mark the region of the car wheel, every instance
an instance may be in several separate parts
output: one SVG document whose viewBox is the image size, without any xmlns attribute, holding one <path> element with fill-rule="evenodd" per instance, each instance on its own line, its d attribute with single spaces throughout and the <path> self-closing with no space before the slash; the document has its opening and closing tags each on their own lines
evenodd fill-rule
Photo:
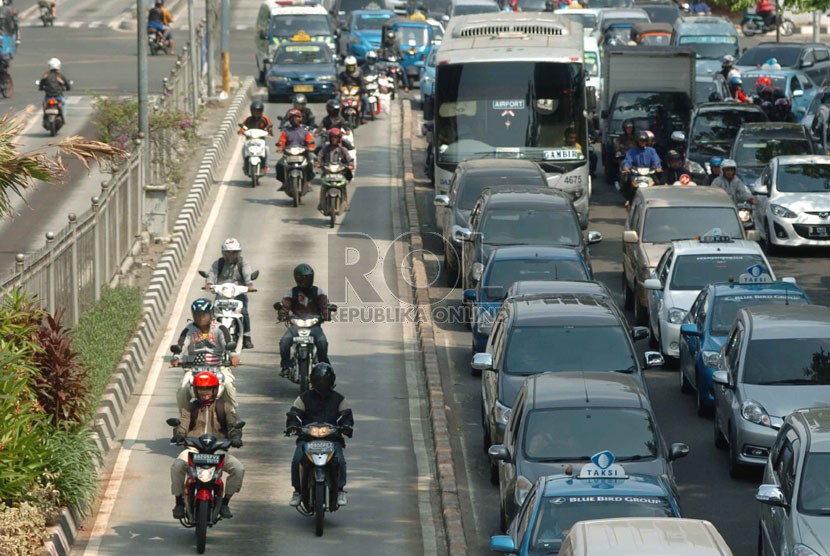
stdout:
<svg viewBox="0 0 830 556">
<path fill-rule="evenodd" d="M 693 391 L 693 389 L 685 374 L 683 370 L 682 357 L 681 355 L 681 362 L 679 371 L 680 379 L 680 389 L 683 394 L 691 394 Z"/>
<path fill-rule="evenodd" d="M 635 289 L 634 295 L 633 306 L 634 318 L 634 324 L 638 326 L 643 326 L 648 325 L 649 320 L 647 308 L 642 306 L 639 300 L 639 296 Z"/>
<path fill-rule="evenodd" d="M 716 410 L 715 412 L 713 421 L 714 439 L 714 444 L 717 449 L 722 450 L 727 449 L 728 445 L 723 435 L 718 426 L 718 420 Z"/>
<path fill-rule="evenodd" d="M 455 288 L 458 282 L 459 277 L 458 274 L 457 261 L 454 265 L 450 262 L 450 258 L 455 259 L 447 253 L 445 248 L 444 257 L 444 262 L 446 283 L 447 287 L 451 288 Z"/>
<path fill-rule="evenodd" d="M 745 469 L 743 465 L 738 460 L 739 451 L 738 450 L 737 441 L 731 429 L 730 428 L 729 439 L 729 474 L 733 479 L 737 479 L 743 477 Z"/>
<path fill-rule="evenodd" d="M 472 329 L 472 307 L 470 303 L 464 302 L 464 313 L 465 327 L 470 330 Z"/>
<path fill-rule="evenodd" d="M 696 400 L 696 407 L 698 416 L 704 418 L 712 416 L 713 412 L 713 408 L 710 406 L 705 404 L 704 399 L 705 394 L 702 386 L 702 382 L 699 374 L 697 375 L 696 386 L 697 389 L 695 398 Z"/>
<path fill-rule="evenodd" d="M 635 301 L 633 291 L 629 287 L 626 278 L 624 270 L 622 273 L 622 287 L 624 294 L 624 308 L 627 310 L 632 310 L 634 307 L 634 303 Z"/>
<path fill-rule="evenodd" d="M 660 350 L 660 340 L 658 335 L 652 327 L 649 319 L 649 341 L 648 339 L 649 347 L 653 350 Z"/>
</svg>

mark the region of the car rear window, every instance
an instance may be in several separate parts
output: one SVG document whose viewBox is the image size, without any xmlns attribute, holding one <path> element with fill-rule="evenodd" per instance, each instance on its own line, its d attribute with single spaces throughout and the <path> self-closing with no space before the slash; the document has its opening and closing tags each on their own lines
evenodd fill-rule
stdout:
<svg viewBox="0 0 830 556">
<path fill-rule="evenodd" d="M 830 337 L 824 338 L 799 338 L 752 340 L 747 347 L 743 370 L 742 382 L 746 384 L 767 385 L 830 385 Z"/>
<path fill-rule="evenodd" d="M 793 67 L 797 63 L 801 48 L 800 46 L 779 46 L 773 47 L 756 47 L 750 48 L 737 60 L 736 65 L 743 66 L 758 66 L 762 65 L 771 58 L 776 58 L 779 64 L 783 67 Z"/>
<path fill-rule="evenodd" d="M 456 207 L 465 210 L 471 210 L 474 204 L 481 192 L 488 188 L 496 188 L 509 186 L 518 188 L 525 187 L 529 188 L 536 187 L 548 187 L 546 182 L 538 172 L 534 175 L 529 173 L 522 175 L 523 174 L 505 176 L 501 175 L 478 175 L 474 174 L 465 178 L 456 202 Z"/>
<path fill-rule="evenodd" d="M 721 234 L 738 239 L 743 239 L 743 230 L 735 209 L 731 207 L 653 207 L 648 209 L 646 213 L 642 237 L 642 243 L 667 243 L 675 240 L 690 239 L 705 233 L 714 228 L 720 228 Z"/>
<path fill-rule="evenodd" d="M 590 279 L 584 266 L 581 261 L 572 259 L 540 259 L 535 258 L 524 260 L 511 260 L 491 261 L 492 267 L 487 276 L 486 283 L 483 287 L 485 301 L 495 301 L 504 299 L 507 289 L 518 281 L 538 280 L 545 281 L 565 280 L 572 281 L 585 281 Z"/>
<path fill-rule="evenodd" d="M 713 253 L 679 256 L 674 265 L 670 288 L 674 290 L 687 290 L 698 291 L 710 283 L 726 281 L 731 277 L 735 280 L 750 267 L 759 264 L 765 268 L 768 268 L 761 255 L 744 254 L 722 254 L 714 252 Z M 767 274 L 771 273 L 767 269 Z"/>
<path fill-rule="evenodd" d="M 482 235 L 482 239 L 484 243 L 495 246 L 503 245 L 526 245 L 530 244 L 552 246 L 576 246 L 580 244 L 581 232 L 576 220 L 572 211 L 564 210 L 506 209 L 490 209 L 485 212 L 478 230 Z"/>
<path fill-rule="evenodd" d="M 733 158 L 738 166 L 757 166 L 767 164 L 773 157 L 785 155 L 807 155 L 812 154 L 812 144 L 805 138 L 788 138 L 762 137 L 753 133 L 742 136 L 735 145 Z"/>
</svg>

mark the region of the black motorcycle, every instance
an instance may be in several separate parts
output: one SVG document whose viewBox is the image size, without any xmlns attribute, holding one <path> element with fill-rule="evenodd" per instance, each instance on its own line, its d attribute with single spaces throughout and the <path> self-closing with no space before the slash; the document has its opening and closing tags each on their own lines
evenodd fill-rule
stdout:
<svg viewBox="0 0 830 556">
<path fill-rule="evenodd" d="M 44 27 L 53 27 L 55 18 L 53 14 L 51 3 L 45 0 L 39 0 L 38 5 L 40 12 L 40 19 Z"/>
<path fill-rule="evenodd" d="M 316 343 L 310 332 L 314 327 L 322 324 L 323 320 L 322 316 L 311 314 L 291 314 L 284 318 L 280 316 L 279 321 L 286 322 L 286 326 L 296 328 L 297 334 L 294 338 L 291 348 L 290 363 L 291 368 L 289 378 L 300 386 L 300 394 L 308 390 L 311 370 L 318 362 Z M 274 309 L 281 313 L 284 308 L 280 301 L 273 304 Z M 331 314 L 337 310 L 337 305 L 329 303 L 327 311 Z"/>
<path fill-rule="evenodd" d="M 42 122 L 43 128 L 49 132 L 52 137 L 56 136 L 57 132 L 63 127 L 64 123 L 63 104 L 55 97 L 48 97 L 44 100 L 43 109 L 43 118 Z"/>
<path fill-rule="evenodd" d="M 776 14 L 773 25 L 766 25 L 764 18 L 753 13 L 744 13 L 741 23 L 741 28 L 744 35 L 748 37 L 773 31 L 778 27 L 782 36 L 791 36 L 795 31 L 795 25 L 793 21 Z"/>
<path fill-rule="evenodd" d="M 9 55 L 5 54 L 0 57 L 0 93 L 5 98 L 10 98 L 12 95 L 14 90 L 14 86 L 12 78 L 9 72 L 11 58 Z"/>
<path fill-rule="evenodd" d="M 282 158 L 279 163 L 281 165 L 284 178 L 283 183 L 283 190 L 289 197 L 293 199 L 293 206 L 298 207 L 302 202 L 302 196 L 307 192 L 308 184 L 308 168 L 309 164 L 308 155 L 308 150 L 305 146 L 297 145 L 293 145 L 285 148 Z"/>
</svg>

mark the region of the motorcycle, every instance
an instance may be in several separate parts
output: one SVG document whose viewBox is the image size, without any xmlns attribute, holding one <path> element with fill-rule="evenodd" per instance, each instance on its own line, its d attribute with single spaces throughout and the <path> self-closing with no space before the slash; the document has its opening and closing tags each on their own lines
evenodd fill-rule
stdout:
<svg viewBox="0 0 830 556">
<path fill-rule="evenodd" d="M 389 94 L 391 99 L 395 100 L 397 84 L 400 78 L 400 67 L 398 59 L 394 57 L 389 57 L 379 61 L 379 71 L 378 82 L 380 93 L 385 94 Z"/>
<path fill-rule="evenodd" d="M 291 348 L 291 369 L 289 377 L 291 381 L 299 384 L 301 394 L 309 389 L 309 380 L 312 367 L 317 363 L 317 350 L 315 341 L 311 334 L 312 328 L 323 323 L 323 316 L 311 314 L 291 314 L 285 319 L 280 318 L 287 326 L 297 328 L 297 334 L 294 338 Z M 282 302 L 276 302 L 273 306 L 280 313 L 283 309 Z M 329 314 L 337 310 L 337 305 L 329 304 L 327 309 Z"/>
<path fill-rule="evenodd" d="M 340 94 L 341 110 L 341 116 L 344 121 L 348 123 L 351 129 L 355 129 L 360 125 L 361 103 L 360 87 L 353 85 L 352 86 L 342 85 Z"/>
<path fill-rule="evenodd" d="M 215 296 L 213 307 L 213 318 L 229 330 L 232 341 L 237 349 L 231 350 L 232 355 L 238 355 L 242 350 L 240 341 L 243 333 L 243 301 L 236 299 L 237 296 L 256 290 L 249 290 L 247 286 L 228 282 L 220 284 L 211 285 L 210 290 Z M 251 273 L 251 280 L 256 280 L 260 274 L 258 270 Z M 199 269 L 198 274 L 204 278 L 208 278 L 208 273 Z"/>
<path fill-rule="evenodd" d="M 337 216 L 344 210 L 347 202 L 346 191 L 348 180 L 345 174 L 346 166 L 338 163 L 329 163 L 322 166 L 322 175 L 321 179 L 324 189 L 323 214 L 329 217 L 330 224 L 330 228 L 334 228 Z"/>
<path fill-rule="evenodd" d="M 186 438 L 184 444 L 188 450 L 188 475 L 186 481 L 184 498 L 186 510 L 185 517 L 179 521 L 185 528 L 195 528 L 197 553 L 201 554 L 205 552 L 206 544 L 207 528 L 215 525 L 221 520 L 220 513 L 224 491 L 224 484 L 221 478 L 224 466 L 225 454 L 216 452 L 227 451 L 231 446 L 230 439 L 219 439 L 212 435 L 206 434 L 196 438 Z M 178 427 L 182 422 L 177 418 L 170 418 L 165 422 L 172 427 Z M 234 429 L 241 430 L 246 423 L 240 420 L 235 423 Z"/>
<path fill-rule="evenodd" d="M 206 353 L 196 353 L 192 361 L 180 363 L 178 368 L 188 371 L 182 376 L 182 381 L 177 392 L 177 403 L 180 413 L 183 408 L 188 407 L 190 400 L 193 400 L 196 396 L 192 383 L 196 375 L 203 372 L 208 372 L 216 376 L 220 384 L 217 394 L 217 399 L 221 399 L 235 407 L 238 405 L 230 390 L 234 379 L 232 373 L 228 372 L 229 367 L 226 355 L 221 365 L 207 364 Z M 174 344 L 169 347 L 172 354 L 181 354 L 181 348 L 178 344 Z M 236 350 L 235 342 L 231 342 L 228 346 L 228 351 Z"/>
<path fill-rule="evenodd" d="M 12 95 L 14 90 L 14 86 L 12 78 L 9 72 L 11 58 L 8 54 L 0 55 L 0 93 L 5 98 L 10 98 Z"/>
<path fill-rule="evenodd" d="M 741 223 L 744 230 L 747 231 L 754 230 L 755 228 L 754 222 L 752 214 L 752 206 L 749 202 L 737 203 L 737 206 L 739 219 Z"/>
<path fill-rule="evenodd" d="M 44 27 L 53 27 L 55 18 L 52 11 L 52 7 L 49 2 L 43 1 L 39 1 L 38 5 L 40 12 L 40 19 Z"/>
<path fill-rule="evenodd" d="M 169 45 L 167 41 L 163 30 L 153 27 L 148 27 L 147 31 L 148 39 L 148 43 L 150 54 L 154 56 L 159 54 L 159 52 L 163 52 L 165 55 L 169 55 Z"/>
<path fill-rule="evenodd" d="M 745 12 L 741 22 L 741 30 L 746 37 L 767 33 L 774 30 L 778 27 L 782 36 L 791 36 L 795 31 L 795 23 L 790 19 L 777 14 L 773 25 L 767 25 L 762 17 L 753 13 Z"/>
<path fill-rule="evenodd" d="M 631 171 L 629 178 L 634 189 L 645 188 L 650 187 L 655 185 L 654 175 L 656 171 L 648 167 L 634 167 Z"/>
<path fill-rule="evenodd" d="M 294 206 L 297 207 L 301 204 L 301 199 L 307 189 L 307 169 L 309 164 L 306 146 L 293 145 L 285 148 L 283 157 L 280 162 L 284 167 L 284 173 L 285 179 L 284 186 L 284 190 L 287 195 L 293 199 Z"/>
<path fill-rule="evenodd" d="M 374 121 L 377 114 L 379 114 L 381 110 L 379 92 L 378 75 L 366 75 L 364 87 L 368 105 L 367 107 L 367 111 L 372 121 Z"/>
<path fill-rule="evenodd" d="M 342 135 L 341 143 L 348 151 L 353 163 L 355 172 L 357 167 L 356 156 L 356 149 L 353 131 L 345 126 L 340 128 Z M 319 139 L 320 139 L 318 151 L 325 147 L 329 143 L 328 136 L 328 130 L 320 129 L 318 135 Z"/>
<path fill-rule="evenodd" d="M 324 529 L 324 517 L 326 511 L 333 512 L 340 508 L 337 503 L 338 490 L 339 468 L 333 461 L 335 450 L 335 443 L 339 441 L 341 434 L 350 430 L 350 428 L 321 422 L 316 422 L 286 430 L 285 435 L 290 437 L 293 431 L 301 441 L 305 441 L 304 454 L 300 466 L 301 502 L 296 508 L 303 516 L 315 518 L 315 536 L 322 536 Z"/>
<path fill-rule="evenodd" d="M 251 178 L 252 187 L 256 187 L 259 183 L 260 178 L 265 174 L 265 168 L 264 163 L 267 158 L 268 152 L 268 148 L 265 139 L 268 135 L 267 131 L 257 128 L 249 129 L 242 124 L 239 124 L 243 131 L 243 135 L 246 139 L 242 152 L 243 160 L 243 170 L 246 176 Z"/>
</svg>

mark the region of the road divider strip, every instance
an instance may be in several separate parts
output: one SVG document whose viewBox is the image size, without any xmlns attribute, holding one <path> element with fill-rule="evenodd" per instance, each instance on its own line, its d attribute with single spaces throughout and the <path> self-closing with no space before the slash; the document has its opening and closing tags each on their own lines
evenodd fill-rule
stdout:
<svg viewBox="0 0 830 556">
<path fill-rule="evenodd" d="M 224 156 L 237 134 L 237 123 L 247 103 L 255 84 L 253 77 L 248 77 L 242 84 L 229 106 L 218 131 L 202 159 L 193 184 L 183 206 L 176 219 L 170 242 L 155 268 L 143 301 L 143 313 L 135 334 L 128 344 L 123 358 L 114 373 L 97 409 L 93 422 L 93 439 L 105 457 L 112 447 L 130 397 L 146 366 L 148 353 L 154 342 L 184 258 Z M 49 539 L 45 544 L 44 553 L 53 556 L 68 556 L 83 521 L 84 508 L 65 508 L 49 531 Z M 98 461 L 99 472 L 104 461 Z"/>
</svg>

